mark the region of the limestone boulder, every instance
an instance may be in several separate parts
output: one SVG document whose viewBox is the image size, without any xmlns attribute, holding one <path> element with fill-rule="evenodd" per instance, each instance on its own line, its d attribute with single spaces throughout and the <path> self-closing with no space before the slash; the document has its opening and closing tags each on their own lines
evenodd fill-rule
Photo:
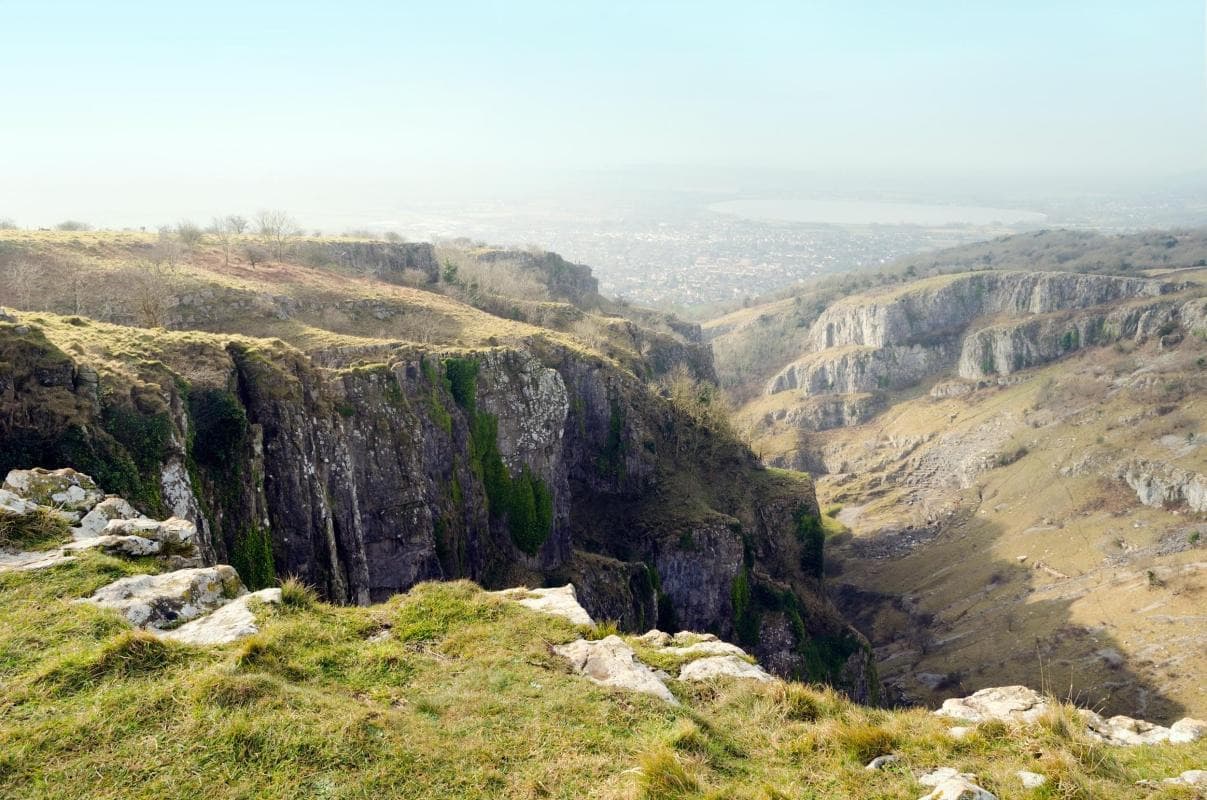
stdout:
<svg viewBox="0 0 1207 800">
<path fill-rule="evenodd" d="M 51 470 L 36 468 L 27 470 L 11 470 L 4 481 L 3 488 L 24 498 L 40 505 L 56 507 L 75 512 L 87 512 L 105 497 L 91 477 L 70 468 Z"/>
<path fill-rule="evenodd" d="M 573 583 L 560 587 L 532 589 L 520 588 L 505 590 L 494 594 L 514 601 L 533 610 L 562 617 L 575 624 L 586 625 L 593 625 L 594 622 L 586 610 L 579 604 Z"/>
<path fill-rule="evenodd" d="M 80 535 L 99 536 L 111 520 L 125 520 L 137 518 L 141 516 L 135 508 L 125 500 L 116 496 L 108 496 L 91 509 L 80 521 L 77 531 Z"/>
<path fill-rule="evenodd" d="M 229 643 L 259 632 L 255 609 L 256 604 L 280 604 L 282 591 L 278 588 L 270 588 L 240 596 L 207 615 L 200 617 L 162 634 L 163 638 L 195 645 L 215 645 Z"/>
<path fill-rule="evenodd" d="M 679 679 L 685 681 L 702 681 L 717 678 L 732 678 L 747 679 L 765 682 L 773 680 L 772 676 L 760 667 L 734 655 L 722 655 L 702 658 L 684 664 L 680 671 Z"/>
<path fill-rule="evenodd" d="M 218 566 L 178 570 L 156 575 L 139 575 L 123 578 L 97 590 L 92 596 L 81 601 L 116 610 L 137 627 L 160 630 L 187 622 L 210 612 L 247 592 L 235 569 L 227 564 Z"/>
<path fill-rule="evenodd" d="M 156 555 L 160 552 L 162 546 L 159 542 L 139 536 L 131 535 L 118 536 L 114 535 L 103 535 L 75 540 L 61 548 L 64 553 L 76 552 L 89 549 L 100 549 L 107 553 L 132 557 Z"/>
<path fill-rule="evenodd" d="M 647 666 L 638 661 L 633 650 L 618 636 L 612 635 L 598 641 L 579 640 L 552 648 L 554 652 L 568 660 L 573 669 L 599 685 L 650 694 L 672 704 L 677 704 L 675 698 L 662 680 Z"/>
<path fill-rule="evenodd" d="M 18 552 L 14 553 L 0 552 L 0 573 L 45 569 L 74 561 L 74 557 L 58 551 L 41 551 L 39 552 Z"/>
<path fill-rule="evenodd" d="M 162 544 L 177 547 L 190 547 L 196 545 L 196 528 L 194 524 L 184 519 L 173 517 L 163 521 L 154 520 L 143 517 L 111 519 L 102 530 L 103 535 L 138 536 L 156 541 Z"/>
<path fill-rule="evenodd" d="M 31 513 L 39 508 L 38 504 L 23 498 L 13 492 L 6 489 L 0 489 L 0 511 L 7 512 L 13 514 L 22 515 Z"/>
<path fill-rule="evenodd" d="M 996 796 L 966 778 L 956 777 L 942 782 L 935 786 L 931 792 L 919 798 L 919 800 L 997 800 Z"/>
<path fill-rule="evenodd" d="M 948 698 L 935 713 L 939 715 L 978 723 L 989 720 L 1013 721 L 1031 723 L 1050 710 L 1051 705 L 1042 695 L 1024 686 L 1015 685 L 982 689 L 965 698 Z"/>
</svg>

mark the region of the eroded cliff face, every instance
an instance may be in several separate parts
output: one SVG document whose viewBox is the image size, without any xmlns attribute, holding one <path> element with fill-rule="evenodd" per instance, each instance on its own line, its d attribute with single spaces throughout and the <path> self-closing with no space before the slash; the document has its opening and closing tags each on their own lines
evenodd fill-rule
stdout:
<svg viewBox="0 0 1207 800">
<path fill-rule="evenodd" d="M 953 373 L 963 379 L 980 380 L 1048 363 L 1082 347 L 1207 330 L 1205 300 L 1174 295 L 1186 286 L 1153 279 L 1060 273 L 978 272 L 946 276 L 839 301 L 824 311 L 809 330 L 809 352 L 784 368 L 768 382 L 764 393 L 797 392 L 805 399 L 831 395 L 874 395 L 908 388 L 930 379 Z M 829 402 L 824 408 L 832 413 L 805 413 L 798 415 L 803 427 L 814 430 L 866 422 L 866 414 L 835 414 L 838 406 Z M 863 409 L 875 408 L 876 403 L 863 403 Z"/>
<path fill-rule="evenodd" d="M 380 600 L 424 580 L 469 577 L 491 588 L 573 581 L 591 615 L 636 631 L 654 627 L 708 631 L 746 644 L 777 672 L 836 683 L 860 699 L 877 699 L 879 686 L 866 641 L 844 623 L 822 592 L 816 500 L 808 478 L 766 470 L 733 439 L 697 425 L 637 378 L 598 358 L 538 339 L 521 346 L 472 350 L 398 349 L 380 363 L 328 369 L 280 342 L 172 333 L 142 339 L 137 362 L 113 364 L 114 353 L 67 352 L 35 324 L 0 323 L 0 441 L 4 441 L 4 466 L 44 464 L 75 466 L 150 512 L 170 511 L 197 522 L 207 557 L 235 565 L 252 588 L 293 573 L 334 600 L 358 604 Z"/>
</svg>

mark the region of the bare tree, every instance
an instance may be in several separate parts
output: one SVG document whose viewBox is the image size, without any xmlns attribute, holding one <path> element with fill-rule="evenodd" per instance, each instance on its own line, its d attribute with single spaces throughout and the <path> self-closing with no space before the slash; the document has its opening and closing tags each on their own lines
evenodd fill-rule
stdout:
<svg viewBox="0 0 1207 800">
<path fill-rule="evenodd" d="M 176 237 L 185 248 L 190 249 L 196 246 L 202 242 L 204 237 L 204 233 L 200 227 L 188 220 L 182 220 L 175 226 Z"/>
<path fill-rule="evenodd" d="M 171 267 L 175 267 L 183 255 L 183 247 L 180 240 L 175 236 L 171 228 L 164 226 L 159 229 L 157 241 L 151 252 L 151 259 L 154 264 L 159 265 L 166 264 Z"/>
<path fill-rule="evenodd" d="M 20 260 L 9 263 L 5 271 L 5 294 L 12 305 L 24 310 L 31 310 L 31 306 L 35 293 L 42 288 L 43 272 L 39 265 L 27 260 Z"/>
<path fill-rule="evenodd" d="M 13 218 L 4 217 L 0 219 L 0 230 L 17 230 L 19 227 Z"/>
<path fill-rule="evenodd" d="M 92 230 L 92 226 L 88 223 L 76 220 L 66 220 L 55 226 L 57 230 L 64 231 L 88 231 Z"/>
<path fill-rule="evenodd" d="M 271 247 L 275 258 L 279 261 L 283 259 L 285 250 L 289 240 L 300 233 L 297 222 L 287 213 L 281 210 L 261 210 L 256 217 L 256 223 L 259 235 L 267 245 Z"/>
<path fill-rule="evenodd" d="M 213 218 L 211 228 L 212 233 L 218 241 L 223 254 L 224 265 L 229 266 L 232 251 L 237 233 L 230 216 Z"/>
<path fill-rule="evenodd" d="M 243 254 L 252 268 L 268 260 L 269 254 L 265 248 L 255 243 L 248 243 L 243 250 Z"/>
<path fill-rule="evenodd" d="M 133 293 L 135 307 L 140 323 L 145 327 L 164 327 L 168 313 L 175 298 L 171 279 L 174 272 L 173 266 L 160 262 L 142 262 L 136 266 Z"/>
<path fill-rule="evenodd" d="M 249 226 L 249 221 L 243 216 L 235 214 L 225 216 L 224 221 L 231 231 L 237 235 L 241 235 L 245 233 Z"/>
</svg>

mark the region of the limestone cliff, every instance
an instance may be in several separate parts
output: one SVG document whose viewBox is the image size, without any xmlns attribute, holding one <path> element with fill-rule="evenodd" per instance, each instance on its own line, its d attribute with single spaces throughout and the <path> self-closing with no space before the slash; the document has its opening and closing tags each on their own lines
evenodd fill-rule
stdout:
<svg viewBox="0 0 1207 800">
<path fill-rule="evenodd" d="M 374 363 L 325 367 L 280 341 L 191 333 L 151 333 L 46 315 L 0 322 L 0 466 L 74 466 L 150 513 L 170 512 L 195 521 L 208 560 L 233 564 L 253 590 L 293 573 L 331 599 L 360 604 L 380 600 L 424 580 L 469 577 L 489 587 L 574 581 L 589 612 L 634 631 L 657 626 L 707 631 L 744 643 L 775 671 L 844 685 L 856 698 L 875 699 L 880 691 L 866 642 L 842 621 L 821 592 L 820 527 L 812 484 L 804 477 L 764 469 L 746 448 L 722 433 L 699 426 L 630 373 L 599 357 L 536 337 L 513 346 L 450 349 L 400 345 Z"/>
<path fill-rule="evenodd" d="M 904 389 L 950 373 L 973 381 L 1047 363 L 1085 346 L 1207 331 L 1207 301 L 1197 295 L 1188 300 L 1183 285 L 1154 279 L 1059 273 L 977 272 L 948 275 L 843 299 L 824 310 L 808 331 L 808 352 L 779 371 L 765 386 L 766 395 L 792 391 L 807 399 L 827 395 L 881 394 Z M 797 414 L 803 427 L 815 430 L 867 421 L 868 414 L 826 414 Z"/>
</svg>

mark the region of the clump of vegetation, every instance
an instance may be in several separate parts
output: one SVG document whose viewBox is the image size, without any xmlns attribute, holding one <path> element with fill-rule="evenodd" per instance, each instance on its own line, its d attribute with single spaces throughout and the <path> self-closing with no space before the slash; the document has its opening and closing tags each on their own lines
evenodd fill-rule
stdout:
<svg viewBox="0 0 1207 800">
<path fill-rule="evenodd" d="M 551 535 L 554 521 L 553 495 L 548 485 L 525 465 L 515 477 L 503 462 L 498 447 L 498 420 L 493 415 L 478 411 L 476 405 L 476 379 L 479 366 L 475 360 L 451 358 L 445 361 L 445 377 L 448 390 L 469 421 L 470 433 L 470 458 L 472 471 L 482 480 L 491 517 L 505 521 L 513 542 L 524 553 L 535 555 Z"/>
<path fill-rule="evenodd" d="M 24 514 L 16 514 L 0 509 L 0 548 L 8 548 L 27 551 L 51 549 L 70 540 L 70 532 L 67 523 L 52 511 L 43 508 Z"/>
</svg>

